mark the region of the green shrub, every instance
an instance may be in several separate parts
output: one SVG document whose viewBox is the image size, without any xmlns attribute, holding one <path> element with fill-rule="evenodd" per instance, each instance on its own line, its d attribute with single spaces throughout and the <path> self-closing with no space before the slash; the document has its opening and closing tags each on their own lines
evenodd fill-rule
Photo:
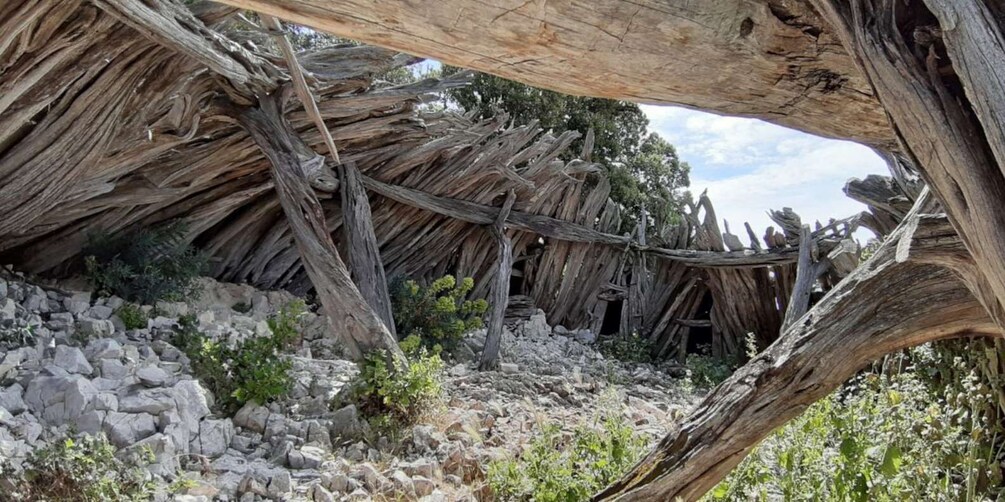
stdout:
<svg viewBox="0 0 1005 502">
<path fill-rule="evenodd" d="M 115 294 L 127 300 L 143 304 L 152 304 L 159 300 L 181 301 L 195 293 L 194 280 L 205 268 L 208 258 L 187 243 L 185 238 L 186 226 L 179 222 L 173 222 L 159 227 L 112 235 L 105 234 L 91 235 L 83 253 L 85 257 L 85 276 L 94 288 L 102 294 Z"/>
<path fill-rule="evenodd" d="M 7 329 L 0 330 L 0 348 L 4 349 L 0 353 L 4 353 L 7 350 L 34 345 L 36 339 L 35 332 L 35 326 L 31 325 L 25 326 L 17 326 Z"/>
<path fill-rule="evenodd" d="M 123 323 L 127 330 L 143 329 L 147 327 L 148 323 L 148 317 L 139 306 L 132 304 L 125 304 L 116 311 L 115 313 Z"/>
<path fill-rule="evenodd" d="M 9 468 L 0 467 L 0 487 L 10 491 L 4 494 L 12 500 L 86 502 L 129 500 L 150 500 L 153 496 L 153 483 L 147 480 L 147 474 L 142 465 L 130 465 L 115 457 L 115 448 L 101 436 L 83 436 L 77 439 L 65 439 L 33 451 L 27 459 L 22 473 L 16 474 Z"/>
<path fill-rule="evenodd" d="M 686 361 L 686 367 L 688 376 L 693 384 L 701 388 L 712 388 L 728 378 L 735 371 L 736 367 L 733 363 L 712 357 L 706 354 L 688 354 Z"/>
<path fill-rule="evenodd" d="M 237 312 L 242 313 L 247 313 L 251 311 L 252 307 L 251 305 L 245 302 L 238 302 L 237 304 L 233 305 L 232 309 Z"/>
<path fill-rule="evenodd" d="M 613 359 L 625 362 L 638 363 L 648 363 L 653 362 L 652 351 L 652 345 L 648 338 L 640 336 L 637 332 L 630 335 L 617 335 L 611 336 L 601 339 L 598 345 L 598 349 L 606 358 Z"/>
<path fill-rule="evenodd" d="M 397 280 L 392 283 L 391 290 L 393 316 L 400 338 L 416 335 L 427 348 L 432 349 L 438 344 L 449 352 L 465 332 L 482 327 L 482 316 L 489 306 L 484 299 L 465 300 L 465 296 L 475 286 L 472 278 L 465 278 L 458 284 L 453 276 L 447 275 L 435 281 L 426 289 L 412 280 Z"/>
<path fill-rule="evenodd" d="M 994 500 L 1002 496 L 1000 460 L 990 425 L 978 410 L 989 401 L 989 390 L 972 372 L 961 382 L 963 392 L 941 390 L 925 383 L 918 373 L 924 369 L 915 366 L 894 375 L 867 374 L 856 379 L 827 398 L 813 405 L 802 415 L 768 437 L 721 483 L 707 496 L 706 500 L 982 500 Z"/>
<path fill-rule="evenodd" d="M 267 321 L 274 332 L 271 336 L 250 338 L 232 347 L 209 339 L 199 331 L 192 316 L 183 316 L 172 342 L 189 357 L 192 371 L 215 397 L 219 407 L 227 413 L 234 413 L 245 403 L 250 401 L 263 404 L 289 392 L 293 383 L 289 374 L 293 364 L 281 353 L 289 350 L 299 339 L 299 320 L 304 310 L 303 302 L 292 302 Z"/>
<path fill-rule="evenodd" d="M 418 337 L 414 335 L 402 341 L 401 346 L 408 356 L 409 362 L 407 369 L 397 361 L 390 365 L 385 351 L 374 351 L 366 356 L 351 393 L 363 414 L 371 418 L 375 425 L 391 428 L 398 428 L 414 424 L 423 414 L 431 410 L 442 397 L 442 374 L 444 365 L 438 353 L 429 351 L 421 345 Z"/>
<path fill-rule="evenodd" d="M 302 300 L 294 300 L 282 307 L 279 312 L 268 319 L 267 323 L 270 328 L 277 343 L 284 347 L 289 347 L 297 345 L 301 342 L 301 335 L 303 318 L 307 311 L 306 303 Z"/>
<path fill-rule="evenodd" d="M 583 426 L 577 427 L 570 438 L 563 435 L 557 425 L 547 423 L 519 458 L 492 462 L 488 468 L 488 482 L 497 500 L 507 501 L 570 502 L 586 500 L 622 475 L 638 460 L 646 445 L 645 439 L 635 433 L 633 428 L 616 414 L 602 419 L 599 428 Z"/>
</svg>

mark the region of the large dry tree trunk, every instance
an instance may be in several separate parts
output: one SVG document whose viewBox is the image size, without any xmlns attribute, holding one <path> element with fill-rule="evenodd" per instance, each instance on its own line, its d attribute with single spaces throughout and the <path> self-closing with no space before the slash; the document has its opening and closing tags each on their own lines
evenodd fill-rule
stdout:
<svg viewBox="0 0 1005 502">
<path fill-rule="evenodd" d="M 888 113 L 903 148 L 938 197 L 961 240 L 951 241 L 952 231 L 935 232 L 942 237 L 918 256 L 926 264 L 904 263 L 919 225 L 934 223 L 916 214 L 906 220 L 870 261 L 845 280 L 776 343 L 711 394 L 678 434 L 672 435 L 627 476 L 604 492 L 601 497 L 696 499 L 728 473 L 764 435 L 840 384 L 867 362 L 886 353 L 920 343 L 953 336 L 983 334 L 1001 336 L 1005 300 L 1005 213 L 1000 210 L 1005 201 L 1005 95 L 1005 46 L 998 2 L 974 0 L 910 0 L 853 0 L 849 2 L 815 0 L 822 13 L 831 22 L 868 77 Z M 889 282 L 885 289 L 872 289 L 876 279 Z"/>
<path fill-rule="evenodd" d="M 855 55 L 888 113 L 901 145 L 938 198 L 981 272 L 967 278 L 969 287 L 1001 326 L 1005 319 L 1005 211 L 1000 210 L 1005 201 L 1005 103 L 1005 45 L 1000 18 L 1001 4 L 998 0 L 910 0 L 859 0 L 845 1 L 815 0 L 815 4 L 835 27 L 846 48 Z"/>
<path fill-rule="evenodd" d="M 348 258 L 353 278 L 363 297 L 381 319 L 393 338 L 396 334 L 392 308 L 385 271 L 380 256 L 380 252 L 373 224 L 370 206 L 360 173 L 354 163 L 348 162 L 338 166 L 341 194 L 344 235 L 349 249 Z"/>
<path fill-rule="evenodd" d="M 735 467 L 758 441 L 842 384 L 868 363 L 888 353 L 935 340 L 967 336 L 1001 336 L 1001 331 L 953 270 L 932 263 L 948 264 L 947 256 L 957 259 L 965 270 L 966 252 L 943 217 L 914 214 L 867 262 L 852 273 L 782 335 L 780 339 L 711 392 L 676 432 L 669 435 L 623 478 L 599 494 L 596 499 L 643 500 L 697 500 Z M 913 240 L 916 256 L 908 253 Z"/>
<path fill-rule="evenodd" d="M 567 93 L 654 103 L 676 103 L 732 115 L 752 116 L 821 134 L 849 138 L 880 146 L 893 146 L 893 139 L 881 107 L 839 41 L 806 0 L 662 0 L 658 1 L 594 0 L 587 2 L 572 0 L 446 0 L 431 2 L 396 0 L 221 0 L 225 4 L 251 9 L 350 38 Z"/>
<path fill-rule="evenodd" d="M 344 264 L 339 256 L 326 225 L 324 213 L 310 183 L 315 171 L 325 169 L 323 158 L 306 146 L 281 113 L 281 92 L 261 99 L 257 108 L 244 108 L 235 117 L 247 131 L 271 163 L 270 171 L 274 180 L 276 192 L 293 235 L 304 266 L 330 323 L 343 342 L 350 357 L 360 361 L 366 353 L 375 350 L 385 350 L 391 356 L 404 362 L 404 356 L 391 334 L 354 285 Z"/>
</svg>

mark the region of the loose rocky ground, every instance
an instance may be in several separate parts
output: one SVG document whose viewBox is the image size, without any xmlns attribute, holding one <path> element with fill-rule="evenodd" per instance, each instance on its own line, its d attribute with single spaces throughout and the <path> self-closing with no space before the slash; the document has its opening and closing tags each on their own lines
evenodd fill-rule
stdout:
<svg viewBox="0 0 1005 502">
<path fill-rule="evenodd" d="M 338 344 L 323 337 L 322 318 L 306 314 L 303 346 L 293 358 L 295 386 L 282 401 L 263 406 L 248 404 L 231 418 L 216 412 L 212 395 L 189 373 L 187 356 L 169 343 L 179 316 L 195 314 L 202 331 L 222 341 L 269 334 L 268 316 L 293 298 L 289 294 L 202 279 L 199 299 L 188 303 L 159 303 L 146 329 L 127 330 L 115 313 L 122 299 L 97 297 L 70 285 L 40 287 L 7 270 L 0 275 L 0 457 L 17 467 L 33 449 L 71 433 L 104 433 L 123 455 L 148 447 L 156 459 L 146 468 L 161 486 L 161 500 L 468 500 L 489 498 L 483 474 L 490 461 L 518 454 L 544 422 L 556 423 L 566 430 L 597 417 L 600 410 L 621 410 L 627 420 L 653 439 L 662 435 L 700 396 L 669 369 L 606 360 L 589 343 L 594 335 L 549 327 L 541 313 L 507 331 L 503 339 L 501 372 L 477 372 L 473 360 L 484 340 L 484 331 L 469 334 L 446 369 L 444 403 L 416 426 L 387 438 L 375 434 L 353 406 L 332 407 L 358 370 L 353 363 L 337 358 Z M 168 493 L 172 481 L 181 491 Z"/>
</svg>

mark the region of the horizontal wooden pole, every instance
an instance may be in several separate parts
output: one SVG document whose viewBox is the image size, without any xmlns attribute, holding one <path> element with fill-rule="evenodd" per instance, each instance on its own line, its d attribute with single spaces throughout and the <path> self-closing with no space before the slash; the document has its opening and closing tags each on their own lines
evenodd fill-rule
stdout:
<svg viewBox="0 0 1005 502">
<path fill-rule="evenodd" d="M 535 233 L 548 238 L 572 242 L 593 243 L 631 248 L 658 258 L 686 263 L 691 266 L 701 268 L 765 267 L 793 263 L 797 261 L 798 251 L 795 247 L 763 251 L 746 250 L 738 251 L 705 251 L 661 248 L 636 244 L 630 238 L 606 233 L 581 225 L 546 216 L 512 210 L 506 220 L 507 226 L 517 230 Z M 397 185 L 392 185 L 364 176 L 364 185 L 371 191 L 400 203 L 478 225 L 493 224 L 500 209 L 469 201 L 438 196 L 422 191 Z"/>
</svg>

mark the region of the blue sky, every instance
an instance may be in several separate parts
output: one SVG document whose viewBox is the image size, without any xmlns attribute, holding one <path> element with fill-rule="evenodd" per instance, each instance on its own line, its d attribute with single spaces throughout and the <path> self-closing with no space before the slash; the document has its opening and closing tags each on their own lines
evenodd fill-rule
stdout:
<svg viewBox="0 0 1005 502">
<path fill-rule="evenodd" d="M 874 173 L 883 175 L 888 172 L 884 161 L 869 148 L 850 142 L 825 139 L 754 119 L 721 116 L 677 107 L 642 105 L 643 109 L 650 121 L 650 128 L 676 146 L 679 156 L 691 166 L 692 191 L 696 195 L 706 188 L 720 220 L 727 219 L 733 232 L 742 236 L 743 222 L 748 221 L 760 236 L 771 222 L 766 213 L 770 209 L 792 208 L 807 223 L 848 216 L 866 208 L 862 205 L 846 197 L 841 190 L 848 179 Z M 870 235 L 859 233 L 860 239 Z"/>
</svg>

